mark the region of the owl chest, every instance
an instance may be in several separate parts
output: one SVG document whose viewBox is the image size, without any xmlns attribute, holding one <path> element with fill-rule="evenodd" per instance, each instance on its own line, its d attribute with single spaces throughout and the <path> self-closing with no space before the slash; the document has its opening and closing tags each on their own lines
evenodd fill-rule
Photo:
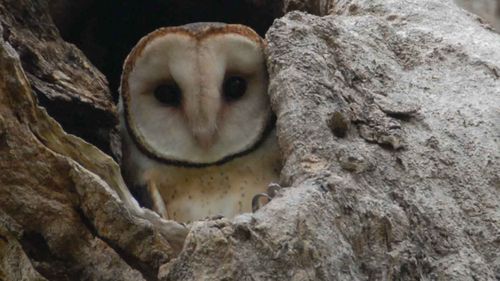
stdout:
<svg viewBox="0 0 500 281">
<path fill-rule="evenodd" d="M 278 182 L 281 165 L 278 149 L 275 143 L 266 143 L 263 147 L 249 154 L 230 161 L 224 164 L 202 168 L 191 168 L 171 166 L 159 167 L 145 172 L 145 180 L 154 182 L 166 206 L 168 218 L 173 220 L 187 222 L 220 215 L 230 218 L 238 214 L 251 211 L 251 201 L 254 195 L 265 191 L 270 182 Z"/>
</svg>

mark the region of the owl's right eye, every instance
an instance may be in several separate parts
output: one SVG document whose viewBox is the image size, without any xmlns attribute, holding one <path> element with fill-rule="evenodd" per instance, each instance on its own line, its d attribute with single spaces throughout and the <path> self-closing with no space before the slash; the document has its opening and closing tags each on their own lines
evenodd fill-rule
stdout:
<svg viewBox="0 0 500 281">
<path fill-rule="evenodd" d="M 167 84 L 162 84 L 156 87 L 154 91 L 154 95 L 156 99 L 157 100 L 161 103 L 165 105 L 176 107 L 180 105 L 181 104 L 182 96 L 181 89 L 174 83 L 169 83 Z"/>
</svg>

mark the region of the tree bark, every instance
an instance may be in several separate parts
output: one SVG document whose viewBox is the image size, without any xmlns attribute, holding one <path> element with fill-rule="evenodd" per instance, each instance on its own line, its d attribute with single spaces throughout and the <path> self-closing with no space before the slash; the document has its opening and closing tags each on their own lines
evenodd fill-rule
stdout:
<svg viewBox="0 0 500 281">
<path fill-rule="evenodd" d="M 24 70 L 39 103 L 69 132 L 83 138 L 97 146 L 103 151 L 119 156 L 120 146 L 118 134 L 116 127 L 118 123 L 116 107 L 113 102 L 106 78 L 92 64 L 78 48 L 62 39 L 50 15 L 49 6 L 46 1 L 14 0 L 1 0 L 0 5 L 0 22 L 3 27 L 2 37 L 18 52 Z M 51 1 L 53 14 L 58 15 L 64 13 L 57 9 L 63 6 L 63 1 Z M 68 17 L 59 16 L 56 20 L 61 21 L 70 26 Z M 68 12 L 74 19 L 82 15 L 76 15 L 74 10 L 68 8 Z M 73 9 L 73 4 L 67 6 Z M 72 1 L 76 6 L 77 1 Z"/>
<path fill-rule="evenodd" d="M 41 94 L 60 82 L 38 77 L 30 69 L 31 58 L 23 61 L 22 50 L 35 48 L 27 38 L 40 31 L 34 26 L 26 25 L 27 34 L 18 29 L 14 14 L 0 20 L 2 26 L 0 43 L 0 280 L 419 280 L 498 280 L 500 276 L 500 155 L 498 142 L 500 129 L 500 37 L 477 18 L 460 9 L 450 0 L 341 0 L 331 2 L 283 1 L 284 10 L 299 8 L 315 13 L 292 12 L 274 22 L 266 35 L 271 104 L 277 116 L 277 133 L 284 162 L 279 195 L 256 213 L 229 218 L 200 221 L 187 226 L 164 220 L 137 205 L 124 185 L 117 164 L 94 146 L 66 133 L 36 102 L 33 93 Z M 100 75 L 89 63 L 78 64 L 75 70 L 68 70 L 64 59 L 56 55 L 40 68 L 58 65 L 69 78 L 60 94 L 88 100 L 90 104 L 110 104 L 104 111 L 113 112 L 112 106 L 108 98 L 80 96 L 81 90 L 105 85 L 86 83 Z M 15 2 L 0 1 L 0 15 L 10 14 L 5 6 Z M 54 46 L 69 46 L 60 39 L 52 39 Z M 93 69 L 82 74 L 85 67 Z"/>
<path fill-rule="evenodd" d="M 293 12 L 276 21 L 267 34 L 271 100 L 277 116 L 278 137 L 285 161 L 281 185 L 288 186 L 277 199 L 255 214 L 242 215 L 231 221 L 200 222 L 193 225 L 182 253 L 177 259 L 160 269 L 161 280 L 492 280 L 500 278 L 498 229 L 500 224 L 498 147 L 500 90 L 500 37 L 487 28 L 473 16 L 465 13 L 450 1 L 367 1 L 337 1 L 330 16 L 320 17 Z"/>
<path fill-rule="evenodd" d="M 187 231 L 185 227 L 176 223 L 162 220 L 153 212 L 140 208 L 127 189 L 121 177 L 118 166 L 114 160 L 92 145 L 72 135 L 66 134 L 58 123 L 48 116 L 45 110 L 37 106 L 33 88 L 44 83 L 52 85 L 59 83 L 52 80 L 38 84 L 38 78 L 24 70 L 29 61 L 22 64 L 19 54 L 4 38 L 21 37 L 16 42 L 26 42 L 27 46 L 21 45 L 20 49 L 37 48 L 37 44 L 27 40 L 23 32 L 13 35 L 13 26 L 7 33 L 0 24 L 0 79 L 0 277 L 7 280 L 44 280 L 41 276 L 49 280 L 155 280 L 159 266 L 168 261 L 179 251 Z M 75 75 L 74 79 L 91 79 L 91 76 L 84 76 L 81 72 L 98 73 L 89 63 L 74 66 L 74 70 L 66 69 L 66 75 Z M 81 81 L 70 84 L 67 80 L 65 85 L 74 91 L 61 91 L 65 97 L 88 90 Z M 59 59 L 56 53 L 45 59 L 53 64 L 40 64 L 48 69 L 54 64 L 68 63 Z M 88 99 L 82 94 L 82 98 L 98 108 L 98 97 Z M 114 105 L 104 110 L 109 114 L 113 112 Z M 77 61 L 84 61 L 84 55 L 79 53 Z M 61 40 L 62 47 L 67 45 Z"/>
</svg>

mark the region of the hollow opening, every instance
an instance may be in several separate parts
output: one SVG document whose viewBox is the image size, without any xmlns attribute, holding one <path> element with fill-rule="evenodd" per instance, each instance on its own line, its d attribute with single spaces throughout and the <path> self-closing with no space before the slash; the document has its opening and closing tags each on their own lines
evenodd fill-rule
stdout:
<svg viewBox="0 0 500 281">
<path fill-rule="evenodd" d="M 143 36 L 161 27 L 182 25 L 197 22 L 218 22 L 243 24 L 252 28 L 263 38 L 276 17 L 282 16 L 282 1 L 252 0 L 207 0 L 199 1 L 151 0 L 147 1 L 131 0 L 110 0 L 106 1 L 88 0 L 77 0 L 73 1 L 61 0 L 51 0 L 51 12 L 54 22 L 58 28 L 62 37 L 67 41 L 75 44 L 108 79 L 110 88 L 116 102 L 118 95 L 118 90 L 123 62 L 131 50 Z M 147 207 L 152 207 L 152 202 L 148 195 L 143 193 L 148 189 L 129 186 L 140 203 Z"/>
<path fill-rule="evenodd" d="M 126 56 L 141 37 L 160 27 L 181 25 L 196 22 L 219 22 L 244 24 L 251 27 L 263 37 L 274 19 L 281 16 L 282 6 L 282 1 L 245 0 L 241 1 L 227 0 L 180 1 L 176 0 L 152 0 L 148 1 L 130 0 L 111 0 L 105 1 L 87 0 L 71 1 L 51 0 L 51 12 L 55 22 L 65 40 L 78 46 L 94 64 L 99 69 L 106 75 L 116 102 L 123 61 Z"/>
</svg>

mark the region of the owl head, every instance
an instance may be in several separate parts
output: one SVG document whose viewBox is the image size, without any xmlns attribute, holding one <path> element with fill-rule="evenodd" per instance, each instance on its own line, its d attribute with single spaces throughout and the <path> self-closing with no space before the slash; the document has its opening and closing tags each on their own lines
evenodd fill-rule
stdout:
<svg viewBox="0 0 500 281">
<path fill-rule="evenodd" d="M 141 151 L 151 157 L 162 162 L 198 166 L 210 165 L 222 163 L 253 149 L 263 140 L 272 126 L 272 114 L 267 93 L 268 80 L 264 54 L 265 43 L 261 37 L 248 27 L 235 24 L 207 23 L 197 23 L 178 27 L 161 28 L 142 38 L 125 60 L 120 89 L 120 108 L 129 136 Z"/>
</svg>

